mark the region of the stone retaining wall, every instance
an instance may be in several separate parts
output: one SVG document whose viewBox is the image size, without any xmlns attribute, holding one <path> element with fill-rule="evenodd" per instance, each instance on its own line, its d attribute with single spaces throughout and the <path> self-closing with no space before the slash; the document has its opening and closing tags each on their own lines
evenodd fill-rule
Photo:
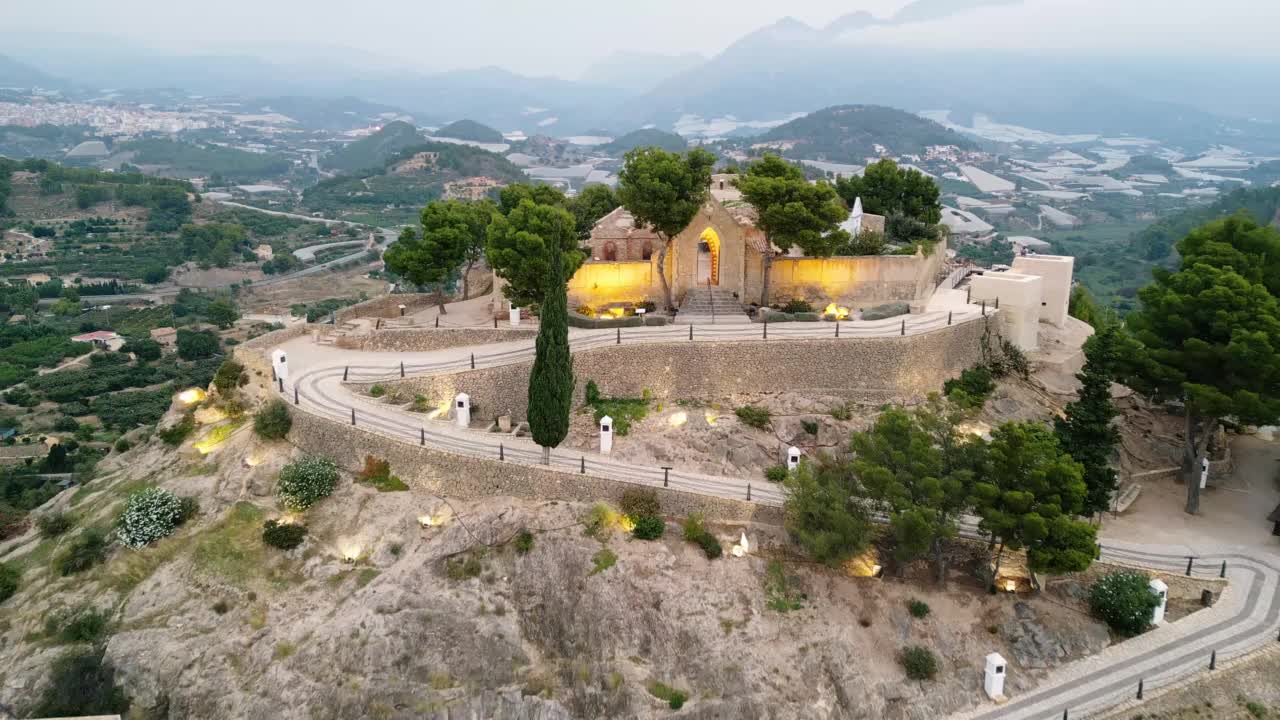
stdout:
<svg viewBox="0 0 1280 720">
<path fill-rule="evenodd" d="M 344 469 L 355 472 L 362 468 L 365 455 L 371 454 L 389 462 L 394 473 L 416 489 L 444 496 L 466 498 L 500 495 L 579 502 L 609 501 L 618 504 L 624 490 L 641 486 L 632 483 L 453 454 L 400 442 L 357 428 L 294 409 L 292 427 L 288 439 L 305 452 L 331 457 Z M 782 525 L 781 509 L 656 487 L 664 515 L 679 516 L 701 511 L 710 520 L 720 522 L 757 522 Z M 406 505 L 405 512 L 412 512 L 412 508 Z"/>
<path fill-rule="evenodd" d="M 374 351 L 401 352 L 430 351 L 535 338 L 537 329 L 505 328 L 490 328 L 392 329 L 373 332 L 367 335 L 354 336 L 349 339 L 355 344 L 352 349 Z"/>
<path fill-rule="evenodd" d="M 604 395 L 639 398 L 647 389 L 657 400 L 698 399 L 717 402 L 735 394 L 804 391 L 870 402 L 907 401 L 941 389 L 944 381 L 981 360 L 980 340 L 987 323 L 978 320 L 916 336 L 856 339 L 803 339 L 615 345 L 576 351 L 573 356 L 576 379 L 575 403 L 580 405 L 587 380 L 594 380 Z M 508 414 L 517 421 L 526 418 L 528 380 L 532 359 L 509 365 L 380 383 L 398 397 L 425 396 L 432 407 L 448 407 L 456 394 L 464 391 L 472 397 L 472 419 L 485 420 Z"/>
<path fill-rule="evenodd" d="M 406 304 L 406 314 L 410 314 L 431 306 L 434 302 L 434 295 L 428 294 L 407 294 L 389 294 L 349 306 L 335 311 L 334 316 L 337 324 L 356 318 L 381 318 L 390 319 L 400 316 L 399 305 Z"/>
</svg>

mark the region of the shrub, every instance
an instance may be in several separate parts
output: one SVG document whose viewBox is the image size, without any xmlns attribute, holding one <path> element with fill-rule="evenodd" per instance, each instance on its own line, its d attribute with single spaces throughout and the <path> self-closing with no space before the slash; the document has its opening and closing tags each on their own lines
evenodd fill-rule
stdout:
<svg viewBox="0 0 1280 720">
<path fill-rule="evenodd" d="M 926 617 L 930 614 L 931 610 L 928 604 L 917 599 L 912 599 L 908 604 L 908 609 L 911 616 L 918 619 L 922 619 Z"/>
<path fill-rule="evenodd" d="M 85 643 L 97 643 L 106 636 L 109 619 L 107 612 L 92 608 L 82 610 L 69 619 L 57 632 L 56 636 L 58 641 L 66 644 Z"/>
<path fill-rule="evenodd" d="M 379 398 L 385 395 L 386 391 L 385 387 L 380 384 L 376 384 L 369 388 L 369 395 L 375 398 Z"/>
<path fill-rule="evenodd" d="M 669 686 L 661 682 L 655 681 L 650 683 L 647 687 L 648 692 L 655 697 L 667 702 L 670 709 L 675 710 L 681 709 L 688 698 L 687 692 Z"/>
<path fill-rule="evenodd" d="M 97 528 L 89 528 L 73 541 L 55 560 L 55 566 L 61 576 L 68 576 L 86 570 L 104 560 L 108 552 L 109 547 L 106 533 L 102 530 Z"/>
<path fill-rule="evenodd" d="M 1127 637 L 1141 634 L 1149 627 L 1155 609 L 1161 600 L 1149 587 L 1150 578 L 1143 573 L 1123 570 L 1108 574 L 1095 582 L 1091 587 L 1089 600 L 1092 613 L 1107 624 L 1117 634 Z"/>
<path fill-rule="evenodd" d="M 622 512 L 633 520 L 648 516 L 657 516 L 661 513 L 656 491 L 648 488 L 630 488 L 623 491 L 620 505 Z"/>
<path fill-rule="evenodd" d="M 74 525 L 74 520 L 69 514 L 53 512 L 42 515 L 37 521 L 37 526 L 41 535 L 46 538 L 51 538 L 59 536 L 71 529 Z"/>
<path fill-rule="evenodd" d="M 813 312 L 813 308 L 810 303 L 802 299 L 796 298 L 792 298 L 781 308 L 784 313 L 809 313 Z"/>
<path fill-rule="evenodd" d="M 265 543 L 274 547 L 285 550 L 290 550 L 299 546 L 304 540 L 307 533 L 306 527 L 301 524 L 280 523 L 273 519 L 265 522 L 262 537 Z"/>
<path fill-rule="evenodd" d="M 582 521 L 584 526 L 584 534 L 602 541 L 607 540 L 613 529 L 622 525 L 622 515 L 606 503 L 596 503 L 584 517 Z"/>
<path fill-rule="evenodd" d="M 175 494 L 161 488 L 151 487 L 135 493 L 128 498 L 125 508 L 118 520 L 117 536 L 122 544 L 134 549 L 139 549 L 157 540 L 170 535 L 181 522 L 184 510 L 182 502 Z"/>
<path fill-rule="evenodd" d="M 1253 717 L 1262 720 L 1268 716 L 1268 712 L 1265 706 L 1258 702 L 1254 701 L 1248 701 L 1244 703 L 1246 711 Z"/>
<path fill-rule="evenodd" d="M 615 553 L 607 547 L 603 547 L 592 556 L 593 569 L 589 574 L 594 575 L 604 571 L 612 567 L 616 564 L 617 557 Z"/>
<path fill-rule="evenodd" d="M 230 603 L 224 599 L 220 599 L 214 603 L 211 608 L 216 614 L 223 615 L 230 611 L 231 607 Z"/>
<path fill-rule="evenodd" d="M 792 586 L 792 580 L 787 576 L 784 564 L 777 560 L 773 560 L 768 563 L 764 586 L 766 601 L 766 607 L 781 613 L 803 608 L 802 600 L 806 599 L 805 595 L 796 591 Z"/>
<path fill-rule="evenodd" d="M 114 443 L 114 448 L 117 453 L 122 453 L 126 452 L 132 448 L 132 444 L 125 438 L 120 438 Z"/>
<path fill-rule="evenodd" d="M 534 535 L 526 529 L 522 529 L 516 536 L 514 540 L 514 545 L 516 553 L 520 555 L 526 555 L 533 549 L 535 542 Z"/>
<path fill-rule="evenodd" d="M 199 504 L 196 498 L 188 496 L 179 496 L 179 514 L 177 524 L 182 525 L 199 514 Z"/>
<path fill-rule="evenodd" d="M 455 557 L 446 561 L 446 576 L 453 581 L 460 581 L 477 577 L 483 572 L 483 551 L 469 552 L 465 557 Z"/>
<path fill-rule="evenodd" d="M 53 424 L 52 429 L 61 432 L 75 432 L 79 427 L 79 423 L 72 417 L 64 415 L 58 418 Z"/>
<path fill-rule="evenodd" d="M 181 444 L 195 429 L 195 421 L 192 413 L 187 411 L 178 422 L 157 432 L 157 434 L 163 442 L 171 446 L 176 446 Z"/>
<path fill-rule="evenodd" d="M 83 716 L 124 713 L 128 709 L 129 703 L 120 688 L 116 686 L 114 669 L 110 662 L 104 659 L 102 648 L 68 653 L 55 660 L 52 666 L 50 681 L 40 701 L 30 713 L 34 717 Z"/>
<path fill-rule="evenodd" d="M 801 420 L 801 428 L 808 434 L 814 436 L 818 434 L 820 426 L 816 420 Z"/>
<path fill-rule="evenodd" d="M 840 421 L 847 421 L 851 419 L 852 413 L 850 407 L 846 404 L 842 404 L 831 409 L 830 414 L 833 419 Z"/>
<path fill-rule="evenodd" d="M 911 646 L 904 649 L 898 658 L 909 679 L 924 681 L 933 679 L 937 673 L 937 659 L 930 649 L 921 646 Z"/>
<path fill-rule="evenodd" d="M 241 382 L 245 369 L 243 365 L 233 359 L 226 359 L 219 367 L 215 373 L 213 383 L 219 394 L 224 396 L 228 396 L 235 392 Z"/>
<path fill-rule="evenodd" d="M 765 469 L 764 473 L 765 477 L 769 482 L 778 483 L 784 482 L 787 478 L 789 474 L 788 468 L 784 465 L 774 465 Z"/>
<path fill-rule="evenodd" d="M 665 532 L 665 523 L 662 518 L 652 515 L 645 515 L 634 519 L 635 524 L 632 533 L 633 537 L 642 540 L 654 540 L 660 538 Z"/>
<path fill-rule="evenodd" d="M 381 492 L 403 491 L 408 490 L 408 486 L 399 478 L 391 474 L 389 462 L 370 455 L 366 455 L 363 468 L 357 475 L 356 482 L 369 485 Z"/>
<path fill-rule="evenodd" d="M 586 404 L 591 405 L 597 404 L 601 399 L 601 395 L 598 386 L 594 380 L 588 380 L 585 387 L 584 397 Z"/>
<path fill-rule="evenodd" d="M 287 404 L 282 399 L 276 398 L 267 403 L 254 417 L 254 431 L 260 438 L 268 440 L 276 440 L 284 438 L 291 429 L 292 421 Z"/>
<path fill-rule="evenodd" d="M 771 417 L 770 411 L 766 408 L 755 406 L 744 406 L 736 409 L 735 413 L 741 422 L 751 427 L 759 429 L 765 429 L 769 424 Z"/>
<path fill-rule="evenodd" d="M 20 570 L 3 563 L 0 563 L 0 603 L 2 603 L 17 592 L 20 578 Z"/>
<path fill-rule="evenodd" d="M 682 526 L 684 539 L 701 547 L 707 559 L 718 559 L 723 553 L 723 549 L 718 539 L 705 528 L 702 513 L 692 513 L 687 517 Z"/>
<path fill-rule="evenodd" d="M 306 457 L 284 466 L 279 475 L 277 493 L 281 501 L 286 507 L 296 510 L 305 510 L 332 493 L 336 485 L 338 477 L 337 467 L 333 460 L 323 457 Z"/>
<path fill-rule="evenodd" d="M 900 302 L 898 303 L 889 303 L 880 305 L 864 310 L 861 316 L 863 320 L 869 321 L 885 319 L 899 316 L 909 314 L 910 308 L 908 304 Z"/>
<path fill-rule="evenodd" d="M 954 402 L 963 407 L 976 408 L 982 406 L 996 387 L 992 373 L 986 366 L 978 365 L 962 371 L 959 378 L 948 380 L 944 383 L 944 393 Z"/>
</svg>

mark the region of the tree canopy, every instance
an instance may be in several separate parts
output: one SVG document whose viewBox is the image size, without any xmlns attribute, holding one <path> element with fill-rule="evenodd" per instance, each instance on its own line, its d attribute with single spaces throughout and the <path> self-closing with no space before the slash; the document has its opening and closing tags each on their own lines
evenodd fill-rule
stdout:
<svg viewBox="0 0 1280 720">
<path fill-rule="evenodd" d="M 519 200 L 508 212 L 495 215 L 488 230 L 486 256 L 495 273 L 508 282 L 503 294 L 514 304 L 521 307 L 539 306 L 543 303 L 551 274 L 552 250 L 558 248 L 556 255 L 562 267 L 561 278 L 570 278 L 587 257 L 578 246 L 575 219 L 560 205 L 539 204 L 528 198 Z"/>
<path fill-rule="evenodd" d="M 1230 416 L 1242 423 L 1264 425 L 1280 421 L 1280 303 L 1273 289 L 1280 283 L 1276 264 L 1280 255 L 1280 230 L 1258 226 L 1251 218 L 1238 215 L 1199 227 L 1176 245 L 1182 262 L 1178 271 L 1154 270 L 1155 282 L 1139 291 L 1140 309 L 1127 317 L 1127 324 L 1146 352 L 1129 360 L 1125 383 L 1158 400 L 1181 400 L 1186 422 L 1183 465 L 1188 481 L 1187 513 L 1199 511 L 1199 461 L 1219 418 Z"/>
<path fill-rule="evenodd" d="M 911 218 L 927 225 L 937 225 L 941 220 L 940 190 L 932 179 L 915 169 L 899 167 L 893 159 L 885 158 L 867 166 L 861 176 L 841 177 L 836 181 L 836 190 L 850 207 L 860 197 L 865 212 L 891 217 L 900 215 Z"/>
<path fill-rule="evenodd" d="M 562 245 L 553 242 L 548 245 L 548 275 L 545 282 L 544 296 L 540 307 L 539 330 L 535 345 L 535 359 L 531 371 L 528 389 L 528 417 L 531 436 L 543 449 L 543 463 L 548 464 L 550 448 L 558 446 L 568 433 L 574 386 L 573 363 L 568 340 L 566 279 Z"/>
<path fill-rule="evenodd" d="M 839 226 L 848 216 L 848 211 L 841 203 L 836 191 L 824 181 L 809 183 L 800 168 L 775 155 L 768 155 L 753 163 L 735 181 L 745 200 L 755 207 L 757 214 L 756 226 L 763 231 L 770 242 L 786 252 L 791 246 L 798 246 L 809 256 L 827 257 L 849 242 L 847 233 L 839 231 Z M 767 246 L 763 256 L 763 276 L 761 305 L 768 305 L 769 281 L 772 253 Z"/>
<path fill-rule="evenodd" d="M 831 566 L 837 566 L 865 549 L 872 538 L 870 518 L 851 476 L 847 463 L 831 457 L 822 456 L 814 460 L 805 462 L 786 478 L 785 525 L 788 531 L 813 559 Z"/>
<path fill-rule="evenodd" d="M 402 233 L 401 237 L 385 251 L 383 258 L 387 268 L 417 286 L 435 285 L 437 302 L 443 312 L 445 299 L 443 286 L 454 274 L 474 249 L 484 243 L 490 212 L 485 205 L 452 200 L 432 202 L 423 209 L 420 216 L 421 233 Z"/>
<path fill-rule="evenodd" d="M 634 149 L 626 154 L 624 167 L 619 175 L 618 200 L 630 211 L 638 225 L 648 225 L 664 241 L 658 255 L 659 275 L 663 287 L 665 303 L 668 308 L 673 306 L 669 282 L 666 276 L 666 259 L 672 239 L 690 223 L 709 194 L 710 176 L 716 157 L 700 147 L 684 153 L 673 153 L 651 147 Z"/>
</svg>

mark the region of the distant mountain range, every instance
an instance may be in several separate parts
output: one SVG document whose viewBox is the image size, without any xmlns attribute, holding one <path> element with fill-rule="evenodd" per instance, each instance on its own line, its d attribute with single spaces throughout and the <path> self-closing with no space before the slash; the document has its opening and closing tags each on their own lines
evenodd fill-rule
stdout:
<svg viewBox="0 0 1280 720">
<path fill-rule="evenodd" d="M 706 58 L 700 54 L 692 53 L 673 56 L 656 53 L 634 52 L 617 52 L 590 65 L 580 78 L 583 83 L 617 88 L 629 92 L 638 93 L 650 90 L 667 78 L 693 68 L 705 62 Z"/>
</svg>

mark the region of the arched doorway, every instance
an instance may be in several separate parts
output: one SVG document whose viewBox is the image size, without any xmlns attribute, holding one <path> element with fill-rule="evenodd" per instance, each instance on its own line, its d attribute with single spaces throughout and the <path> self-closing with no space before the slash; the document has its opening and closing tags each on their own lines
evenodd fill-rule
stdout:
<svg viewBox="0 0 1280 720">
<path fill-rule="evenodd" d="M 610 262 L 617 262 L 617 246 L 613 241 L 609 241 L 604 244 L 602 252 L 602 260 Z"/>
<path fill-rule="evenodd" d="M 699 238 L 695 281 L 698 286 L 714 286 L 719 285 L 720 238 L 714 229 L 709 227 L 703 231 Z"/>
</svg>

